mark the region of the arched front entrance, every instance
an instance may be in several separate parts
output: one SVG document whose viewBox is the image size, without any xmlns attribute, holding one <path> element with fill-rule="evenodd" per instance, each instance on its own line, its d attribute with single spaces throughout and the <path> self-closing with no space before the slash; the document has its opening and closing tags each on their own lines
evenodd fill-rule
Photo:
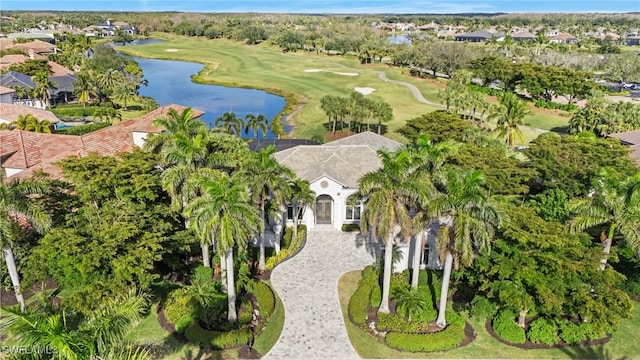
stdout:
<svg viewBox="0 0 640 360">
<path fill-rule="evenodd" d="M 321 195 L 317 197 L 316 202 L 315 210 L 316 224 L 332 224 L 332 219 L 333 199 L 328 195 Z"/>
</svg>

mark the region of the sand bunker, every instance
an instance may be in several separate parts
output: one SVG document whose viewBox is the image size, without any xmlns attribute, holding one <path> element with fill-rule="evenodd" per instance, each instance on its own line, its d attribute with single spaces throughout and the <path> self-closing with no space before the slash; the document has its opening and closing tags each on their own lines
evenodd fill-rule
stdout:
<svg viewBox="0 0 640 360">
<path fill-rule="evenodd" d="M 334 74 L 345 76 L 356 76 L 360 75 L 358 73 L 344 72 L 336 72 L 320 69 L 307 69 L 303 71 L 307 73 L 326 72 L 330 72 Z"/>
<path fill-rule="evenodd" d="M 360 93 L 366 96 L 374 92 L 376 89 L 369 87 L 355 87 L 354 90 L 355 91 Z"/>
<path fill-rule="evenodd" d="M 167 49 L 164 51 L 169 52 L 176 52 L 179 50 L 177 49 L 173 49 L 169 48 L 171 49 Z"/>
</svg>

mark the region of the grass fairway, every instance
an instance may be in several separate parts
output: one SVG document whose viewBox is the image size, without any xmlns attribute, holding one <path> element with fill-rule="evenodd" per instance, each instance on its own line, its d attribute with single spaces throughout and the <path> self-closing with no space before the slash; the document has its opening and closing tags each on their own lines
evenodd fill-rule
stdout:
<svg viewBox="0 0 640 360">
<path fill-rule="evenodd" d="M 364 358 L 391 358 L 395 359 L 406 358 L 473 359 L 638 359 L 640 355 L 640 343 L 636 338 L 637 330 L 640 326 L 640 304 L 634 301 L 634 308 L 631 319 L 621 321 L 621 327 L 612 337 L 611 341 L 602 346 L 580 347 L 569 347 L 561 349 L 537 350 L 526 350 L 502 344 L 489 335 L 484 327 L 484 323 L 476 318 L 469 318 L 465 312 L 462 317 L 472 325 L 477 335 L 476 339 L 470 344 L 465 347 L 443 352 L 425 353 L 415 353 L 398 351 L 389 348 L 349 321 L 346 321 L 347 332 L 354 347 L 360 356 Z M 361 277 L 361 271 L 353 271 L 343 275 L 339 281 L 339 296 L 344 317 L 348 318 L 347 311 L 349 299 L 357 288 L 357 283 Z"/>
<path fill-rule="evenodd" d="M 406 120 L 436 109 L 435 107 L 418 102 L 406 87 L 379 79 L 377 71 L 384 71 L 389 79 L 406 81 L 418 87 L 426 99 L 436 102 L 437 89 L 422 80 L 403 75 L 402 70 L 379 64 L 362 66 L 357 60 L 339 56 L 318 55 L 306 51 L 284 53 L 268 45 L 249 46 L 227 40 L 210 40 L 202 38 L 171 37 L 168 41 L 140 46 L 127 46 L 117 48 L 123 53 L 141 57 L 198 62 L 206 65 L 198 75 L 193 77 L 197 82 L 262 89 L 281 95 L 293 97 L 301 106 L 289 103 L 296 111 L 293 115 L 294 129 L 296 137 L 309 138 L 325 133 L 323 125 L 328 121 L 324 113 L 320 108 L 320 99 L 326 95 L 347 96 L 356 87 L 370 87 L 376 89 L 368 98 L 387 101 L 394 109 L 394 119 L 389 124 L 388 136 L 399 140 L 403 138 L 394 131 L 404 124 Z M 313 69 L 324 70 L 312 72 L 304 71 Z"/>
</svg>

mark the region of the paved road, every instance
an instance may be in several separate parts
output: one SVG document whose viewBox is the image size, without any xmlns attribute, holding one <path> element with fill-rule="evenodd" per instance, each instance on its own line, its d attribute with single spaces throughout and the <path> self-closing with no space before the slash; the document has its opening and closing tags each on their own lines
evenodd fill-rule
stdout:
<svg viewBox="0 0 640 360">
<path fill-rule="evenodd" d="M 283 331 L 276 345 L 265 355 L 264 359 L 359 359 L 348 338 L 340 306 L 337 289 L 338 281 L 343 273 L 361 268 L 374 262 L 374 257 L 369 253 L 370 247 L 362 244 L 362 240 L 356 237 L 355 233 L 344 233 L 334 230 L 323 230 L 313 229 L 308 235 L 306 246 L 299 254 L 275 268 L 271 275 L 271 280 L 273 287 L 283 301 L 285 312 L 285 322 Z"/>
<path fill-rule="evenodd" d="M 407 87 L 411 92 L 415 99 L 420 102 L 432 106 L 443 107 L 442 104 L 435 103 L 425 99 L 417 87 L 410 83 L 401 81 L 393 80 L 387 78 L 385 73 L 381 71 L 377 71 L 378 76 L 381 80 L 401 85 Z"/>
</svg>

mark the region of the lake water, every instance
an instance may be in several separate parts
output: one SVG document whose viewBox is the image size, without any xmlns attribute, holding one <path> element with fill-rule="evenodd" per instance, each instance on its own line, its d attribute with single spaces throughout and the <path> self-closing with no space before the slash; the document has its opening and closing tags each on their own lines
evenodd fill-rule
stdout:
<svg viewBox="0 0 640 360">
<path fill-rule="evenodd" d="M 161 105 L 176 104 L 191 107 L 205 111 L 201 119 L 213 127 L 216 118 L 229 111 L 234 112 L 237 117 L 243 118 L 248 114 L 263 114 L 269 119 L 273 119 L 283 108 L 285 104 L 284 98 L 258 90 L 199 84 L 191 82 L 191 75 L 196 75 L 204 66 L 200 64 L 187 62 L 151 59 L 132 57 L 138 63 L 143 71 L 145 78 L 148 82 L 148 86 L 141 87 L 139 91 L 141 95 L 152 97 Z M 283 123 L 286 132 L 290 132 L 291 126 Z M 267 138 L 274 138 L 273 134 L 269 132 Z M 253 137 L 251 130 L 248 135 L 242 136 Z M 143 43 L 149 44 L 149 40 Z"/>
</svg>

